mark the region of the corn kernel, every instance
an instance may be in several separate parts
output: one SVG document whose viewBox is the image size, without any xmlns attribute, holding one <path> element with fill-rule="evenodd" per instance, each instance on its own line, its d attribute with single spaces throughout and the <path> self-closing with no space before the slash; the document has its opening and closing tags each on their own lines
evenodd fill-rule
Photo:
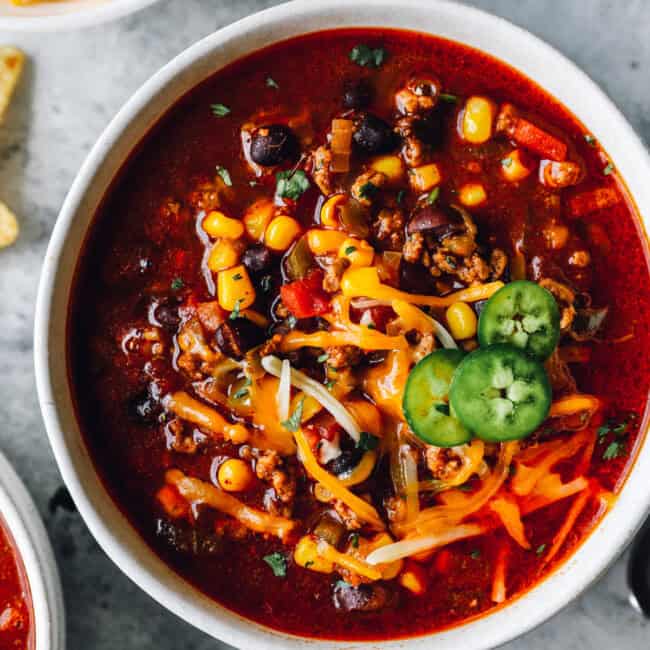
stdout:
<svg viewBox="0 0 650 650">
<path fill-rule="evenodd" d="M 522 180 L 529 176 L 533 170 L 527 156 L 518 149 L 514 149 L 501 160 L 501 171 L 504 178 L 510 182 L 517 182 Z"/>
<path fill-rule="evenodd" d="M 224 438 L 237 445 L 246 443 L 249 439 L 249 433 L 247 429 L 243 425 L 239 424 L 234 424 L 225 427 L 223 432 Z"/>
<path fill-rule="evenodd" d="M 405 172 L 405 168 L 402 160 L 399 156 L 393 155 L 387 155 L 374 158 L 370 164 L 371 169 L 384 174 L 387 178 L 388 184 L 393 185 L 399 184 L 403 179 Z"/>
<path fill-rule="evenodd" d="M 475 207 L 485 202 L 487 198 L 484 186 L 479 183 L 469 183 L 462 186 L 459 191 L 459 199 L 462 204 L 468 207 Z"/>
<path fill-rule="evenodd" d="M 454 339 L 459 340 L 467 339 L 475 336 L 477 329 L 477 320 L 475 312 L 467 303 L 461 302 L 456 302 L 449 307 L 446 312 L 446 317 L 450 332 Z"/>
<path fill-rule="evenodd" d="M 381 415 L 377 407 L 370 402 L 364 399 L 352 399 L 344 401 L 344 404 L 351 413 L 359 425 L 362 430 L 377 436 L 381 437 L 383 428 Z"/>
<path fill-rule="evenodd" d="M 243 235 L 244 231 L 244 225 L 241 221 L 229 217 L 219 211 L 211 211 L 205 218 L 202 223 L 203 230 L 213 238 L 222 238 L 237 239 Z"/>
<path fill-rule="evenodd" d="M 347 200 L 345 194 L 336 194 L 328 199 L 322 206 L 320 214 L 320 220 L 322 225 L 329 228 L 338 228 L 340 224 L 337 214 L 337 207 Z"/>
<path fill-rule="evenodd" d="M 438 165 L 434 163 L 430 163 L 410 170 L 409 179 L 411 187 L 416 191 L 422 192 L 426 192 L 430 190 L 441 183 L 441 175 Z"/>
<path fill-rule="evenodd" d="M 491 137 L 495 112 L 495 106 L 491 101 L 483 97 L 477 96 L 472 96 L 467 99 L 462 116 L 462 135 L 465 140 L 473 144 L 480 144 L 485 142 Z"/>
<path fill-rule="evenodd" d="M 251 306 L 255 300 L 255 292 L 246 268 L 241 264 L 232 268 L 219 272 L 217 278 L 217 288 L 219 305 L 224 309 L 228 311 L 232 311 L 236 309 L 243 310 Z"/>
<path fill-rule="evenodd" d="M 337 252 L 343 242 L 347 239 L 347 235 L 342 232 L 334 230 L 316 229 L 312 229 L 307 232 L 307 242 L 311 252 L 315 255 L 325 255 Z"/>
<path fill-rule="evenodd" d="M 264 237 L 265 243 L 268 248 L 279 252 L 287 250 L 295 239 L 301 233 L 301 227 L 299 223 L 291 217 L 285 215 L 281 215 L 272 219 L 266 229 Z"/>
<path fill-rule="evenodd" d="M 248 489 L 252 484 L 254 480 L 254 475 L 249 464 L 242 459 L 234 458 L 230 458 L 220 465 L 217 474 L 218 482 L 222 489 L 231 492 L 239 492 Z"/>
<path fill-rule="evenodd" d="M 425 593 L 427 588 L 427 577 L 425 572 L 422 567 L 410 561 L 408 561 L 405 568 L 399 577 L 399 583 L 404 587 L 416 595 L 421 595 Z"/>
<path fill-rule="evenodd" d="M 271 199 L 260 199 L 249 206 L 243 217 L 243 222 L 247 233 L 250 238 L 256 241 L 261 241 L 263 237 L 267 227 L 273 216 L 274 205 Z"/>
<path fill-rule="evenodd" d="M 374 257 L 374 249 L 365 240 L 361 240 L 354 238 L 347 238 L 342 243 L 339 249 L 338 256 L 349 260 L 351 268 L 367 267 L 372 265 Z"/>
<path fill-rule="evenodd" d="M 230 239 L 222 239 L 216 242 L 211 251 L 207 264 L 211 271 L 216 272 L 228 269 L 236 265 L 239 261 L 239 252 Z"/>
<path fill-rule="evenodd" d="M 295 548 L 294 553 L 294 560 L 298 565 L 311 570 L 323 573 L 332 573 L 334 569 L 333 563 L 319 556 L 317 549 L 317 541 L 311 536 L 305 536 L 300 539 Z"/>
</svg>

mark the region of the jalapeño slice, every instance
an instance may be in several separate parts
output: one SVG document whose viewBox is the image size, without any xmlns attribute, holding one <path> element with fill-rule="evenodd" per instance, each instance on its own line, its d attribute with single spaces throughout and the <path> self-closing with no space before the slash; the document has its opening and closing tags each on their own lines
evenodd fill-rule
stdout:
<svg viewBox="0 0 650 650">
<path fill-rule="evenodd" d="M 478 327 L 478 340 L 483 347 L 497 343 L 509 343 L 542 361 L 550 356 L 558 343 L 560 332 L 560 314 L 556 301 L 550 292 L 532 281 L 520 280 L 508 284 L 492 295 L 480 315 Z"/>
<path fill-rule="evenodd" d="M 468 355 L 459 365 L 454 375 L 449 394 L 452 408 L 462 423 L 478 437 L 488 442 L 500 442 L 524 438 L 535 430 L 547 416 L 551 402 L 551 386 L 542 364 L 511 345 L 497 344 L 485 348 L 481 348 Z"/>
<path fill-rule="evenodd" d="M 459 350 L 446 349 L 433 352 L 424 358 L 411 370 L 406 383 L 403 400 L 403 412 L 412 431 L 421 439 L 428 444 L 444 447 L 451 447 L 468 442 L 473 436 L 450 411 L 448 393 L 454 372 L 465 355 Z"/>
</svg>

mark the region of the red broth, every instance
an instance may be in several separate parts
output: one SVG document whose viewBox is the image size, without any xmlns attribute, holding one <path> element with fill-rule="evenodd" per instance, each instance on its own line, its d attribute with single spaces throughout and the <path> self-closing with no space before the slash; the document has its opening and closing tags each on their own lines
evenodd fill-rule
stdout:
<svg viewBox="0 0 650 650">
<path fill-rule="evenodd" d="M 220 71 L 182 98 L 143 139 L 110 188 L 96 217 L 78 267 L 68 325 L 70 378 L 82 431 L 97 468 L 113 498 L 155 552 L 188 581 L 221 604 L 263 625 L 303 636 L 337 639 L 385 639 L 418 635 L 452 626 L 489 612 L 496 606 L 490 597 L 496 553 L 507 544 L 508 562 L 507 592 L 510 599 L 534 587 L 577 548 L 604 514 L 600 500 L 594 498 L 580 514 L 561 549 L 548 564 L 542 560 L 574 501 L 562 500 L 524 519 L 532 551 L 510 542 L 502 529 L 450 545 L 421 566 L 431 586 L 422 598 L 400 589 L 398 605 L 378 612 L 342 612 L 331 603 L 332 576 L 307 571 L 289 561 L 285 579 L 276 579 L 261 558 L 283 549 L 281 543 L 260 537 L 221 541 L 222 551 L 208 557 L 174 550 L 160 535 L 161 510 L 156 498 L 167 470 L 173 467 L 210 482 L 214 459 L 234 455 L 232 444 L 213 442 L 193 455 L 171 451 L 159 423 L 137 424 L 129 417 L 127 402 L 143 386 L 143 375 L 153 376 L 161 393 L 177 390 L 187 382 L 175 363 L 130 358 L 120 347 L 126 328 L 147 326 L 147 302 L 182 278 L 182 290 L 197 303 L 213 299 L 201 268 L 204 248 L 196 233 L 194 218 L 161 218 L 160 205 L 170 198 L 182 201 L 214 174 L 215 164 L 226 166 L 236 191 L 230 197 L 230 212 L 240 215 L 252 201 L 270 193 L 269 183 L 249 184 L 250 174 L 240 152 L 239 126 L 258 111 L 303 117 L 317 141 L 341 109 L 342 82 L 349 78 L 366 77 L 374 86 L 373 112 L 387 119 L 392 113 L 394 92 L 413 73 L 435 74 L 446 94 L 464 97 L 481 93 L 497 103 L 508 101 L 568 143 L 571 157 L 583 160 L 587 176 L 579 190 L 603 186 L 625 191 L 615 173 L 604 172 L 609 161 L 576 118 L 532 81 L 484 53 L 450 41 L 412 32 L 365 29 L 323 32 L 286 41 L 243 58 Z M 477 153 L 450 136 L 437 156 L 451 185 L 442 191 L 453 193 L 467 181 L 480 179 L 491 200 L 472 213 L 485 237 L 506 247 L 525 232 L 527 260 L 545 268 L 561 269 L 577 290 L 589 290 L 594 305 L 610 307 L 607 325 L 598 343 L 588 343 L 590 362 L 570 365 L 581 391 L 601 397 L 607 416 L 617 421 L 631 413 L 637 416 L 618 439 L 610 430 L 601 432 L 586 473 L 603 490 L 618 492 L 632 463 L 650 385 L 650 287 L 644 235 L 629 199 L 569 222 L 570 248 L 588 249 L 592 262 L 586 271 L 570 267 L 567 250 L 550 250 L 542 233 L 550 213 L 534 204 L 535 173 L 515 190 L 500 178 L 498 160 L 508 154 L 505 143 L 484 151 L 487 162 L 478 175 L 469 163 Z M 349 52 L 359 43 L 385 48 L 388 55 L 379 70 L 358 67 L 350 62 Z M 312 189 L 300 199 L 298 215 L 304 224 L 311 223 L 319 198 Z M 314 510 L 313 499 L 305 498 L 296 503 L 297 518 L 307 523 Z M 231 113 L 222 119 L 213 115 L 209 107 L 218 102 L 226 103 Z M 246 497 L 252 502 L 261 499 L 258 491 Z M 575 458 L 566 463 L 566 473 L 578 462 Z M 453 131 L 453 114 L 445 124 Z"/>
<path fill-rule="evenodd" d="M 33 613 L 28 585 L 24 569 L 18 550 L 3 522 L 0 519 L 0 650 L 25 650 L 33 648 L 34 638 L 32 627 L 32 619 Z"/>
</svg>

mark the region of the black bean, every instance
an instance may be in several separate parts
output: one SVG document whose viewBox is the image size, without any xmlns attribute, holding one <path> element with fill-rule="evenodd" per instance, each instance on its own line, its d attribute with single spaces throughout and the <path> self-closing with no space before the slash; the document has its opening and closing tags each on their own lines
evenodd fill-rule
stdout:
<svg viewBox="0 0 650 650">
<path fill-rule="evenodd" d="M 180 323 L 180 317 L 178 305 L 165 301 L 156 306 L 153 313 L 154 317 L 163 328 L 174 333 L 176 331 Z"/>
<path fill-rule="evenodd" d="M 443 134 L 442 121 L 437 113 L 432 113 L 413 122 L 413 131 L 415 136 L 422 142 L 433 147 L 438 147 L 442 144 Z"/>
<path fill-rule="evenodd" d="M 237 359 L 241 359 L 248 350 L 262 343 L 265 339 L 265 331 L 248 319 L 244 318 L 236 318 L 238 319 L 226 321 L 219 326 L 215 333 L 215 341 L 221 352 L 227 356 Z"/>
<path fill-rule="evenodd" d="M 153 424 L 157 419 L 161 409 L 159 404 L 151 395 L 149 391 L 145 389 L 130 399 L 127 406 L 127 410 L 128 414 L 133 421 L 142 424 Z"/>
<path fill-rule="evenodd" d="M 344 107 L 350 109 L 361 109 L 366 107 L 372 102 L 373 91 L 372 87 L 368 81 L 363 79 L 351 80 L 346 82 L 344 86 L 343 103 Z"/>
<path fill-rule="evenodd" d="M 222 537 L 215 533 L 204 530 L 200 530 L 163 519 L 156 520 L 156 536 L 162 540 L 176 551 L 185 554 L 201 557 L 215 556 L 221 552 L 223 546 Z"/>
<path fill-rule="evenodd" d="M 440 236 L 447 235 L 455 231 L 462 231 L 463 227 L 457 212 L 449 208 L 428 205 L 417 209 L 412 214 L 407 227 L 408 234 L 412 234 L 417 232 L 430 233 L 436 236 Z"/>
<path fill-rule="evenodd" d="M 299 148 L 297 139 L 289 127 L 283 125 L 275 124 L 260 127 L 255 131 L 252 137 L 250 149 L 250 155 L 253 161 L 258 164 L 264 166 L 272 166 L 277 165 L 286 160 L 296 159 Z"/>
<path fill-rule="evenodd" d="M 337 609 L 348 612 L 352 611 L 369 612 L 378 611 L 395 603 L 395 595 L 386 586 L 377 584 L 362 584 L 356 587 L 340 581 L 334 589 L 333 598 L 334 604 Z"/>
<path fill-rule="evenodd" d="M 266 271 L 272 266 L 273 260 L 273 256 L 270 250 L 261 244 L 257 244 L 248 248 L 244 253 L 242 257 L 242 262 L 249 272 L 260 273 Z"/>
<path fill-rule="evenodd" d="M 425 294 L 429 293 L 435 289 L 435 282 L 427 268 L 420 264 L 415 264 L 402 261 L 400 268 L 400 288 L 408 292 L 420 294 Z"/>
<path fill-rule="evenodd" d="M 391 127 L 383 120 L 372 114 L 364 114 L 355 124 L 355 129 L 353 135 L 353 139 L 357 147 L 366 153 L 374 154 L 385 153 L 393 149 L 396 144 L 396 137 Z"/>
<path fill-rule="evenodd" d="M 336 458 L 328 462 L 326 466 L 329 472 L 338 475 L 352 470 L 359 462 L 363 454 L 363 450 L 355 448 L 344 451 Z"/>
</svg>

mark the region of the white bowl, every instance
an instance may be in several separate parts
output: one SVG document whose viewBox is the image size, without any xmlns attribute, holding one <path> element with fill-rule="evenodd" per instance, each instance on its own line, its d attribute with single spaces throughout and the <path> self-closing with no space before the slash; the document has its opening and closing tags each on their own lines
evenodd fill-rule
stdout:
<svg viewBox="0 0 650 650">
<path fill-rule="evenodd" d="M 139 140 L 180 96 L 224 65 L 259 48 L 293 36 L 322 29 L 361 26 L 390 27 L 424 31 L 457 40 L 491 53 L 536 81 L 581 119 L 612 157 L 644 216 L 650 208 L 650 162 L 643 146 L 627 122 L 601 90 L 566 58 L 527 32 L 503 20 L 463 5 L 437 0 L 321 0 L 298 0 L 249 17 L 210 35 L 177 57 L 149 80 L 114 118 L 87 158 L 68 195 L 55 228 L 46 257 L 39 291 L 35 330 L 35 350 L 38 391 L 44 419 L 61 472 L 90 530 L 117 565 L 149 594 L 173 612 L 208 633 L 240 648 L 371 648 L 420 650 L 435 644 L 436 650 L 476 650 L 497 646 L 531 629 L 557 612 L 595 580 L 622 550 L 643 520 L 650 504 L 650 445 L 641 446 L 635 466 L 610 513 L 567 562 L 534 589 L 495 612 L 464 625 L 429 636 L 384 642 L 340 642 L 308 640 L 269 630 L 220 607 L 179 577 L 150 550 L 111 499 L 98 477 L 79 431 L 72 405 L 65 364 L 66 322 L 70 287 L 78 252 L 96 209 L 114 175 Z"/>
<path fill-rule="evenodd" d="M 65 650 L 65 617 L 63 596 L 56 562 L 47 534 L 34 503 L 22 482 L 5 457 L 0 452 L 0 513 L 12 537 L 23 564 L 31 596 L 33 611 L 33 633 L 35 637 L 35 650 Z"/>
<path fill-rule="evenodd" d="M 46 2 L 25 6 L 18 6 L 10 4 L 7 0 L 0 0 L 0 29 L 35 32 L 57 31 L 90 26 L 116 19 L 150 5 L 158 0 L 61 0 L 57 2 Z"/>
</svg>

